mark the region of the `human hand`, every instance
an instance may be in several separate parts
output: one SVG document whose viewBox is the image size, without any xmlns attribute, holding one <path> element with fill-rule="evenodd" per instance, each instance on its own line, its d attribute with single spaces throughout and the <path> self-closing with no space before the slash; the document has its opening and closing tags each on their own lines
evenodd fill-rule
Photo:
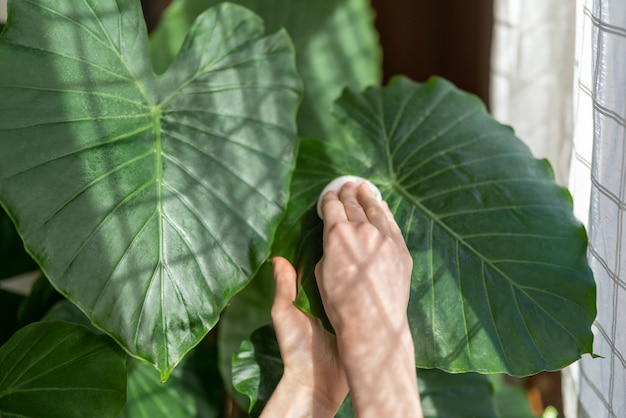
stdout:
<svg viewBox="0 0 626 418">
<path fill-rule="evenodd" d="M 339 358 L 335 337 L 324 329 L 319 319 L 310 317 L 298 309 L 293 303 L 297 295 L 297 274 L 292 265 L 283 257 L 275 257 L 273 261 L 275 285 L 275 294 L 271 314 L 284 366 L 284 373 L 278 386 L 264 409 L 262 416 L 271 417 L 281 416 L 298 417 L 333 417 L 341 405 L 348 392 L 348 386 L 343 366 Z"/>
<path fill-rule="evenodd" d="M 418 393 L 413 343 L 406 313 L 409 298 L 412 260 L 399 227 L 385 202 L 380 203 L 366 184 L 356 187 L 353 183 L 346 183 L 339 193 L 329 192 L 323 196 L 321 205 L 324 222 L 324 255 L 316 267 L 316 278 L 326 313 L 337 334 L 337 345 L 349 384 L 353 407 L 357 417 L 379 417 L 383 413 L 391 416 L 422 417 L 422 411 Z"/>
<path fill-rule="evenodd" d="M 338 335 L 348 331 L 370 333 L 378 328 L 396 328 L 406 323 L 406 310 L 409 298 L 412 261 L 400 229 L 386 203 L 378 201 L 367 185 L 356 186 L 352 183 L 346 183 L 339 193 L 329 192 L 323 196 L 321 205 L 324 216 L 324 255 L 316 267 L 316 277 L 326 312 Z M 381 324 L 372 328 L 373 323 Z"/>
</svg>

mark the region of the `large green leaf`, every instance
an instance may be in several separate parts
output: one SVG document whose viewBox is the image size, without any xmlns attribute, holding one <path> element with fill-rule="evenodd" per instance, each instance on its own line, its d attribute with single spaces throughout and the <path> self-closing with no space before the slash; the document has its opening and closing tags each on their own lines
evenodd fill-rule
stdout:
<svg viewBox="0 0 626 418">
<path fill-rule="evenodd" d="M 408 315 L 415 343 L 417 366 L 427 368 L 434 367 L 453 372 L 503 372 L 514 375 L 528 375 L 538 371 L 559 369 L 592 351 L 591 324 L 595 316 L 595 284 L 586 260 L 586 235 L 582 225 L 573 217 L 570 193 L 555 183 L 549 163 L 534 159 L 527 148 L 508 127 L 499 124 L 489 116 L 478 99 L 438 78 L 419 85 L 404 78 L 396 78 L 386 89 L 371 88 L 362 93 L 347 91 L 335 105 L 338 119 L 351 135 L 352 143 L 340 144 L 309 140 L 302 142 L 288 211 L 276 239 L 286 254 L 300 242 L 299 266 L 304 273 L 299 306 L 323 316 L 312 268 L 319 257 L 321 242 L 321 221 L 316 218 L 314 206 L 318 195 L 326 183 L 337 175 L 352 174 L 368 178 L 378 186 L 398 220 L 414 260 L 414 268 Z"/>
<path fill-rule="evenodd" d="M 283 30 L 264 36 L 261 18 L 241 7 L 225 3 L 200 15 L 170 69 L 158 78 L 151 71 L 146 30 L 138 1 L 18 1 L 9 2 L 9 22 L 0 40 L 0 162 L 0 201 L 17 226 L 31 254 L 37 259 L 52 284 L 133 355 L 155 364 L 163 379 L 216 322 L 230 297 L 243 288 L 268 255 L 274 232 L 283 211 L 294 158 L 296 110 L 300 95 L 291 42 Z"/>
<path fill-rule="evenodd" d="M 360 89 L 370 85 L 379 85 L 381 80 L 382 56 L 373 22 L 373 13 L 369 1 L 363 0 L 259 0 L 234 0 L 234 2 L 249 8 L 262 16 L 268 29 L 285 27 L 293 40 L 297 56 L 297 67 L 305 87 L 304 98 L 298 114 L 298 131 L 301 137 L 333 138 L 341 134 L 341 130 L 329 113 L 331 104 L 346 86 Z M 175 0 L 165 12 L 160 22 L 151 35 L 151 55 L 155 68 L 159 72 L 165 71 L 177 53 L 192 22 L 203 11 L 223 0 Z"/>
<path fill-rule="evenodd" d="M 4 345 L 0 348 L 0 416 L 65 418 L 74 417 L 116 417 L 126 402 L 126 377 L 125 354 L 111 339 L 104 335 L 98 336 L 81 326 L 60 322 L 33 323 L 20 330 Z"/>
<path fill-rule="evenodd" d="M 452 375 L 436 369 L 418 371 L 418 383 L 424 416 L 428 418 L 443 417 L 475 417 L 488 418 L 497 416 L 492 398 L 493 392 L 489 379 L 485 376 L 474 373 Z M 283 373 L 283 365 L 277 341 L 272 326 L 265 326 L 252 333 L 249 340 L 244 341 L 233 359 L 233 381 L 236 389 L 250 398 L 252 416 L 258 416 L 274 390 Z M 335 417 L 347 418 L 355 416 L 348 396 Z"/>
<path fill-rule="evenodd" d="M 173 418 L 208 418 L 220 416 L 218 412 L 222 403 L 223 390 L 217 366 L 217 356 L 215 344 L 209 345 L 204 340 L 190 352 L 173 372 L 167 382 L 161 382 L 154 370 L 149 364 L 131 358 L 127 358 L 128 375 L 127 386 L 127 402 L 118 418 L 164 417 Z M 63 321 L 84 326 L 96 333 L 100 332 L 94 329 L 85 315 L 66 299 L 54 305 L 47 313 L 41 321 Z"/>
</svg>

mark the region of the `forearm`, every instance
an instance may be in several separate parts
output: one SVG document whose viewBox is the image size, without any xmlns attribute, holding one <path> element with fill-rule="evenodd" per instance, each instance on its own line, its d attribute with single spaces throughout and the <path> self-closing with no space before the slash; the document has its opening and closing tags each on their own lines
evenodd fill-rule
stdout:
<svg viewBox="0 0 626 418">
<path fill-rule="evenodd" d="M 362 336 L 363 330 L 345 331 L 339 341 L 339 350 L 345 367 L 349 385 L 353 408 L 357 417 L 380 417 L 383 412 L 386 416 L 411 417 L 423 417 L 418 393 L 413 343 L 407 324 L 396 329 L 376 330 L 377 335 Z"/>
<path fill-rule="evenodd" d="M 288 377 L 283 376 L 262 412 L 261 418 L 289 417 L 290 418 L 317 418 L 334 417 L 338 409 L 334 406 L 329 404 L 328 400 L 319 398 L 314 392 L 313 388 L 309 388 L 298 383 Z"/>
</svg>

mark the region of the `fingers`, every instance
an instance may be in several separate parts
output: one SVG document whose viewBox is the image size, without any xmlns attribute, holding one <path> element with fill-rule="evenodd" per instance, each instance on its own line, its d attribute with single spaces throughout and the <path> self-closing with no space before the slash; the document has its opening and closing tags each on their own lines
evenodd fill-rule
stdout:
<svg viewBox="0 0 626 418">
<path fill-rule="evenodd" d="M 387 235 L 390 233 L 389 226 L 389 222 L 387 214 L 383 211 L 383 207 L 381 203 L 373 193 L 367 184 L 361 184 L 357 190 L 357 199 L 368 220 L 380 231 Z"/>
<path fill-rule="evenodd" d="M 321 208 L 322 213 L 324 222 L 325 225 L 334 223 L 339 221 L 343 221 L 347 220 L 346 213 L 342 202 L 340 201 L 337 193 L 333 191 L 329 191 L 322 197 Z"/>
<path fill-rule="evenodd" d="M 343 204 L 347 219 L 351 222 L 367 222 L 368 220 L 363 207 L 361 205 L 357 197 L 359 189 L 354 183 L 348 181 L 342 188 L 339 194 L 339 198 Z"/>
<path fill-rule="evenodd" d="M 279 312 L 286 308 L 288 309 L 292 306 L 292 302 L 297 298 L 297 275 L 296 271 L 289 261 L 282 257 L 275 257 L 272 261 L 274 272 L 275 289 L 272 310 L 274 312 Z"/>
<path fill-rule="evenodd" d="M 321 209 L 324 221 L 325 231 L 336 222 L 346 221 L 359 223 L 360 222 L 370 222 L 382 232 L 388 234 L 390 233 L 389 225 L 391 221 L 397 227 L 390 210 L 385 211 L 381 203 L 367 184 L 362 184 L 358 186 L 351 182 L 347 182 L 342 188 L 338 194 L 332 191 L 326 193 L 322 198 Z"/>
<path fill-rule="evenodd" d="M 357 222 L 368 222 L 374 225 L 378 230 L 387 235 L 391 236 L 393 240 L 399 243 L 404 243 L 404 238 L 400 229 L 388 205 L 385 201 L 380 202 L 366 183 L 358 186 L 351 182 L 347 182 L 342 188 L 338 194 L 333 191 L 328 192 L 322 197 L 321 210 L 323 215 L 325 235 L 334 224 L 342 221 Z"/>
</svg>

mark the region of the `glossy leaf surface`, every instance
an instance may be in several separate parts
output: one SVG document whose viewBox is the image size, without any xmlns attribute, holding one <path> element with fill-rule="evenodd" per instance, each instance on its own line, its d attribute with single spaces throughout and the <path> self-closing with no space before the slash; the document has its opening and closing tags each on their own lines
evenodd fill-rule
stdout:
<svg viewBox="0 0 626 418">
<path fill-rule="evenodd" d="M 167 382 L 161 382 L 154 368 L 147 363 L 130 358 L 126 360 L 128 371 L 126 404 L 118 418 L 150 418 L 154 417 L 183 418 L 191 417 L 200 418 L 220 417 L 219 409 L 224 393 L 217 367 L 215 345 L 208 345 L 204 341 L 191 351 L 173 372 Z M 54 305 L 46 314 L 41 321 L 63 321 L 84 326 L 96 333 L 101 333 L 92 326 L 86 316 L 66 299 Z"/>
<path fill-rule="evenodd" d="M 81 326 L 60 322 L 33 323 L 19 331 L 0 349 L 0 415 L 4 416 L 65 418 L 94 416 L 101 417 L 116 417 L 126 402 L 126 379 L 125 354 L 109 337 L 102 335 L 98 336 Z"/>
<path fill-rule="evenodd" d="M 284 30 L 265 36 L 261 19 L 246 9 L 227 3 L 206 12 L 195 23 L 171 68 L 159 78 L 153 74 L 148 54 L 147 36 L 139 1 L 24 1 L 9 2 L 9 22 L 0 39 L 0 156 L 0 198 L 29 249 L 55 287 L 85 312 L 96 326 L 105 330 L 131 353 L 156 365 L 165 380 L 180 359 L 208 332 L 231 296 L 244 286 L 268 255 L 273 235 L 283 211 L 294 157 L 296 108 L 301 96 L 291 43 Z"/>
<path fill-rule="evenodd" d="M 560 369 L 592 350 L 591 324 L 595 316 L 595 284 L 586 260 L 586 235 L 582 225 L 573 217 L 570 193 L 555 183 L 548 163 L 533 158 L 528 149 L 509 128 L 501 125 L 491 118 L 476 98 L 438 78 L 420 85 L 398 77 L 386 89 L 371 88 L 362 93 L 347 91 L 337 102 L 335 111 L 340 122 L 350 133 L 352 143 L 344 144 L 302 141 L 288 212 L 277 236 L 278 252 L 288 253 L 299 244 L 301 253 L 294 255 L 304 273 L 299 305 L 319 316 L 324 317 L 312 270 L 321 253 L 321 224 L 313 207 L 322 188 L 337 175 L 353 174 L 367 178 L 377 185 L 396 216 L 414 260 L 411 296 L 408 315 L 415 342 L 417 366 L 427 368 L 434 367 L 453 372 L 502 372 L 514 375 L 527 375 L 542 370 Z"/>
<path fill-rule="evenodd" d="M 362 88 L 371 85 L 379 85 L 381 80 L 382 55 L 378 42 L 378 37 L 373 23 L 374 17 L 369 2 L 365 0 L 265 0 L 235 0 L 234 2 L 252 10 L 262 17 L 268 30 L 285 27 L 293 40 L 297 57 L 297 67 L 304 85 L 305 93 L 298 115 L 298 132 L 301 137 L 313 137 L 323 139 L 335 138 L 343 133 L 329 112 L 332 103 L 341 93 L 345 87 Z M 175 0 L 165 12 L 159 24 L 151 34 L 151 56 L 157 73 L 165 71 L 182 44 L 185 35 L 196 17 L 206 9 L 222 2 L 221 0 Z"/>
</svg>

